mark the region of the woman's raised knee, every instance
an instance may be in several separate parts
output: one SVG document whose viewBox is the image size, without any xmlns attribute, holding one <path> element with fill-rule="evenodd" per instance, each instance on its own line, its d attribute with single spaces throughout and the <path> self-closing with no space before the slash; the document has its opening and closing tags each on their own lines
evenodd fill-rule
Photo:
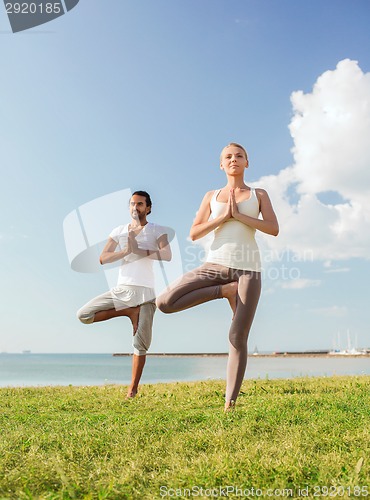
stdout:
<svg viewBox="0 0 370 500">
<path fill-rule="evenodd" d="M 167 314 L 170 313 L 174 312 L 173 308 L 170 305 L 164 298 L 160 296 L 156 300 L 156 305 L 158 309 L 162 312 Z"/>
</svg>

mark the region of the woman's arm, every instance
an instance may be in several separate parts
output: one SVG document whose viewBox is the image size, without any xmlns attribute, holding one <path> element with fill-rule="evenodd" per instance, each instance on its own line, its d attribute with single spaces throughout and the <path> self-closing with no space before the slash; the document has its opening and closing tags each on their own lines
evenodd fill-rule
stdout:
<svg viewBox="0 0 370 500">
<path fill-rule="evenodd" d="M 190 237 L 192 241 L 196 240 L 204 236 L 216 228 L 222 223 L 231 218 L 231 208 L 230 199 L 225 205 L 225 210 L 223 214 L 214 219 L 208 220 L 211 213 L 210 202 L 213 195 L 215 191 L 207 192 L 203 199 L 194 221 L 190 230 Z"/>
<path fill-rule="evenodd" d="M 235 198 L 235 194 L 232 189 L 230 193 L 230 198 L 232 217 L 249 226 L 255 229 L 274 236 L 277 236 L 279 232 L 279 227 L 276 215 L 274 211 L 269 197 L 267 193 L 264 189 L 256 189 L 256 194 L 259 201 L 261 216 L 262 214 L 262 219 L 251 217 L 240 213 L 238 210 Z"/>
<path fill-rule="evenodd" d="M 111 263 L 122 259 L 126 256 L 131 252 L 128 246 L 122 250 L 116 252 L 115 250 L 118 244 L 118 243 L 111 238 L 109 238 L 100 256 L 100 262 L 103 266 L 103 264 Z"/>
</svg>

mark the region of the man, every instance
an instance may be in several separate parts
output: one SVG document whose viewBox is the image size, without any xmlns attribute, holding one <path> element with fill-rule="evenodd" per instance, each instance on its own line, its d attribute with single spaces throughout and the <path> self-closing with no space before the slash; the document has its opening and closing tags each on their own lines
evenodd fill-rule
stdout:
<svg viewBox="0 0 370 500">
<path fill-rule="evenodd" d="M 135 191 L 130 200 L 130 207 L 131 223 L 113 229 L 100 256 L 100 264 L 106 264 L 121 260 L 117 286 L 109 291 L 91 300 L 78 311 L 77 315 L 81 322 L 88 324 L 106 320 L 116 317 L 126 316 L 131 320 L 134 335 L 133 344 L 134 350 L 131 383 L 128 390 L 127 398 L 135 398 L 146 359 L 146 354 L 151 344 L 153 319 L 156 307 L 155 302 L 153 260 L 159 260 L 170 261 L 172 256 L 166 228 L 147 221 L 147 217 L 151 212 L 152 203 L 149 194 L 144 191 Z"/>
</svg>

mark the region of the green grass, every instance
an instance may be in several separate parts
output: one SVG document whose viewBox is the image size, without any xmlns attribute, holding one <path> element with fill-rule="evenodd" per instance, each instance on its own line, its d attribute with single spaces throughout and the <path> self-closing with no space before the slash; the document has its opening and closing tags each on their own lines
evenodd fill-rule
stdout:
<svg viewBox="0 0 370 500">
<path fill-rule="evenodd" d="M 278 489 L 291 488 L 294 493 L 286 492 L 290 498 L 299 498 L 298 490 L 307 487 L 311 498 L 319 487 L 330 487 L 343 498 L 364 497 L 365 490 L 355 490 L 355 485 L 370 490 L 369 444 L 370 440 L 370 376 L 355 377 L 309 378 L 302 379 L 245 381 L 234 413 L 223 414 L 224 381 L 144 385 L 136 399 L 125 401 L 125 387 L 116 386 L 86 387 L 0 388 L 0 499 L 131 499 L 174 498 L 192 498 L 186 488 L 200 495 L 200 488 L 209 489 L 203 492 L 203 498 L 209 498 L 223 487 L 234 486 L 244 491 L 244 498 L 257 498 L 250 488 L 260 488 L 265 498 L 267 488 Z M 229 499 L 237 496 L 230 493 Z"/>
</svg>

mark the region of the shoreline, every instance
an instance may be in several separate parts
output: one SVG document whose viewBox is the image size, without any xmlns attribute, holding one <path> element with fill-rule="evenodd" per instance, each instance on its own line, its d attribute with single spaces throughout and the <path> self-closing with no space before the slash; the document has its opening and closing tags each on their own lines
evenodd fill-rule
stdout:
<svg viewBox="0 0 370 500">
<path fill-rule="evenodd" d="M 261 353 L 256 353 L 248 354 L 248 358 L 281 358 L 279 357 L 288 358 L 286 357 L 293 358 L 309 357 L 316 358 L 314 357 L 329 358 L 359 358 L 370 357 L 370 352 L 355 354 L 350 354 L 330 353 L 328 350 L 323 352 L 295 352 Z M 227 357 L 229 353 L 148 353 L 147 356 L 154 357 Z M 132 356 L 132 353 L 113 353 L 112 356 L 116 357 L 123 356 Z"/>
<path fill-rule="evenodd" d="M 345 352 L 316 351 L 288 352 L 252 353 L 248 354 L 248 358 L 333 358 L 366 358 L 370 357 L 370 349 L 366 349 L 357 353 Z M 119 352 L 101 353 L 61 353 L 15 352 L 11 353 L 5 352 L 1 352 L 0 357 L 15 356 L 29 357 L 36 356 L 48 356 L 52 355 L 61 356 L 78 356 L 101 355 L 117 357 L 128 357 L 133 356 L 132 352 L 123 353 Z M 216 353 L 163 353 L 147 353 L 148 357 L 187 358 L 185 357 L 192 358 L 200 357 L 207 358 L 224 358 L 228 357 L 228 352 Z"/>
</svg>

